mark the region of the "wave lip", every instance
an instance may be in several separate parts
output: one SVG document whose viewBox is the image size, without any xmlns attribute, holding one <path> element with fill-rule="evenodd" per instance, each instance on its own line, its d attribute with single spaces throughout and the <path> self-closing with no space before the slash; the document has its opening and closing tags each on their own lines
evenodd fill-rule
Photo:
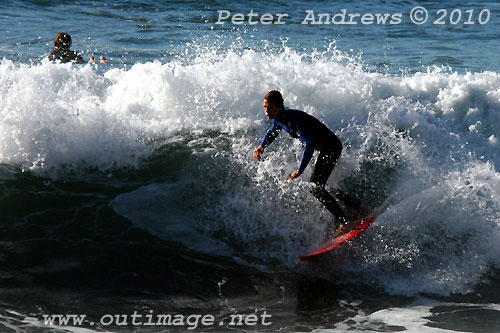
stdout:
<svg viewBox="0 0 500 333">
<path fill-rule="evenodd" d="M 343 272 L 372 277 L 387 290 L 396 293 L 442 292 L 451 293 L 467 290 L 498 265 L 497 233 L 499 185 L 498 128 L 500 124 L 500 75 L 492 72 L 459 74 L 437 68 L 409 75 L 386 75 L 370 71 L 358 60 L 337 51 L 302 53 L 285 47 L 278 52 L 201 50 L 191 63 L 181 61 L 138 63 L 129 68 L 113 68 L 99 74 L 92 66 L 59 65 L 46 62 L 29 66 L 4 60 L 0 66 L 0 163 L 42 173 L 57 174 L 69 169 L 73 172 L 143 167 L 158 149 L 179 139 L 190 146 L 188 163 L 181 165 L 179 184 L 199 181 L 197 195 L 203 197 L 193 219 L 200 216 L 211 217 L 201 229 L 195 228 L 179 238 L 199 236 L 203 238 L 230 235 L 234 242 L 225 243 L 233 250 L 249 249 L 244 255 L 260 257 L 264 262 L 277 262 L 295 270 L 298 255 L 314 245 L 330 217 L 308 193 L 307 173 L 296 183 L 284 186 L 283 175 L 297 167 L 302 148 L 283 134 L 266 154 L 265 162 L 256 163 L 250 155 L 268 127 L 261 105 L 262 98 L 270 89 L 281 88 L 288 106 L 305 110 L 325 122 L 341 139 L 345 148 L 329 184 L 368 199 L 383 210 L 374 226 L 367 231 L 364 240 L 346 250 L 354 266 L 341 266 Z M 190 208 L 169 205 L 171 221 L 191 220 Z M 155 221 L 162 225 L 162 207 L 157 208 L 152 216 L 140 216 L 134 221 Z M 172 200 L 170 188 L 152 187 L 152 197 L 166 195 L 160 200 Z M 160 227 L 148 222 L 146 228 L 159 235 L 169 230 L 168 223 Z M 366 250 L 369 254 L 364 260 L 356 254 L 356 249 Z M 273 211 L 269 218 L 258 207 Z M 183 227 L 179 221 L 171 231 Z"/>
<path fill-rule="evenodd" d="M 19 165 L 27 169 L 83 165 L 104 170 L 116 166 L 136 166 L 140 158 L 151 154 L 150 143 L 160 138 L 174 135 L 180 131 L 215 130 L 231 131 L 252 129 L 263 123 L 260 100 L 269 89 L 279 88 L 283 91 L 288 105 L 305 110 L 319 117 L 335 130 L 342 129 L 340 123 L 352 119 L 363 123 L 371 114 L 386 115 L 391 126 L 409 129 L 430 125 L 438 126 L 456 135 L 467 136 L 467 144 L 498 166 L 498 125 L 500 121 L 500 74 L 489 72 L 470 74 L 448 73 L 438 69 L 406 76 L 390 76 L 366 71 L 356 58 L 351 58 L 334 50 L 323 53 L 301 53 L 286 48 L 277 53 L 245 51 L 240 54 L 231 51 L 221 54 L 215 50 L 201 50 L 191 65 L 175 60 L 164 64 L 157 62 L 135 65 L 128 69 L 113 68 L 101 75 L 88 66 L 55 65 L 48 62 L 30 66 L 3 60 L 0 66 L 0 105 L 2 112 L 0 146 L 0 162 Z M 424 128 L 422 133 L 432 135 L 433 128 Z"/>
</svg>

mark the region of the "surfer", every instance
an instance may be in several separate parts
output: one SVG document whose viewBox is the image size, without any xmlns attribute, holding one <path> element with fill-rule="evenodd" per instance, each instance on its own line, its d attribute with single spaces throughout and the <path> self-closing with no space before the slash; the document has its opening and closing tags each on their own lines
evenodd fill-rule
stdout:
<svg viewBox="0 0 500 333">
<path fill-rule="evenodd" d="M 342 144 L 339 138 L 324 124 L 316 118 L 302 111 L 286 108 L 285 109 L 282 94 L 277 90 L 271 90 L 263 99 L 263 105 L 267 117 L 273 120 L 273 124 L 268 130 L 262 142 L 254 152 L 254 158 L 259 161 L 261 160 L 261 155 L 267 147 L 274 141 L 282 129 L 286 131 L 294 138 L 300 139 L 305 145 L 303 155 L 298 169 L 294 171 L 286 178 L 288 182 L 300 176 L 304 171 L 311 159 L 315 150 L 320 151 L 314 167 L 310 181 L 315 184 L 312 193 L 337 219 L 335 236 L 349 230 L 348 221 L 345 214 L 335 199 L 325 188 L 326 183 L 340 156 L 342 151 Z M 338 190 L 335 195 L 347 200 L 349 205 L 354 204 L 353 199 Z"/>
<path fill-rule="evenodd" d="M 72 41 L 70 35 L 66 33 L 62 32 L 59 33 L 54 41 L 54 49 L 50 53 L 48 57 L 50 61 L 59 61 L 62 63 L 72 62 L 80 64 L 84 62 L 83 58 L 79 54 L 74 51 L 70 50 L 71 45 Z"/>
</svg>

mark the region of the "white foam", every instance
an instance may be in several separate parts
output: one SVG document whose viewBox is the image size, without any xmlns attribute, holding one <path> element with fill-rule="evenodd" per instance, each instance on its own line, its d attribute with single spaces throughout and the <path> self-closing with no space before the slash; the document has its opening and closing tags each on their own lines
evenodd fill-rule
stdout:
<svg viewBox="0 0 500 333">
<path fill-rule="evenodd" d="M 386 114 L 391 125 L 406 128 L 421 126 L 418 118 L 447 125 L 455 134 L 467 136 L 480 147 L 498 134 L 500 94 L 500 76 L 495 73 L 461 74 L 443 72 L 438 70 L 401 77 L 389 76 L 363 71 L 361 66 L 339 62 L 338 53 L 315 55 L 301 54 L 286 48 L 281 54 L 269 54 L 250 51 L 239 54 L 229 51 L 225 55 L 201 54 L 191 65 L 175 61 L 165 64 L 157 62 L 135 65 L 128 69 L 112 69 L 100 76 L 92 66 L 56 65 L 46 61 L 38 65 L 21 65 L 4 59 L 0 66 L 0 106 L 2 110 L 0 161 L 34 168 L 84 164 L 100 168 L 136 164 L 138 158 L 150 152 L 144 142 L 182 130 L 219 129 L 230 131 L 252 127 L 262 122 L 261 98 L 270 89 L 279 87 L 283 92 L 288 105 L 306 110 L 318 116 L 336 131 L 342 129 L 340 122 L 356 119 L 362 124 L 371 113 Z M 482 151 L 497 159 L 488 144 Z M 414 116 L 413 112 L 420 109 L 420 115 Z M 393 110 L 380 109 L 387 106 Z"/>
<path fill-rule="evenodd" d="M 338 332 L 352 332 L 353 329 L 365 332 L 380 332 L 380 326 L 395 327 L 407 333 L 428 333 L 460 332 L 455 330 L 449 330 L 426 326 L 431 321 L 427 318 L 432 316 L 432 306 L 413 304 L 405 307 L 393 307 L 381 310 L 368 314 L 361 313 L 348 319 L 344 322 L 337 324 L 334 329 L 319 329 L 312 331 L 317 333 Z"/>
<path fill-rule="evenodd" d="M 283 180 L 298 164 L 302 150 L 301 145 L 283 135 L 266 151 L 264 161 L 256 164 L 251 154 L 269 125 L 262 111 L 261 99 L 270 89 L 281 88 L 288 106 L 305 110 L 325 122 L 343 141 L 345 149 L 330 182 L 332 186 L 342 185 L 349 177 L 364 178 L 385 201 L 381 214 L 362 242 L 348 250 L 349 259 L 341 268 L 347 281 L 354 276 L 382 285 L 393 293 L 437 292 L 446 293 L 468 290 L 488 271 L 490 265 L 497 267 L 500 255 L 498 226 L 499 166 L 498 142 L 500 123 L 500 74 L 491 72 L 459 74 L 437 68 L 409 75 L 390 75 L 368 72 L 356 61 L 331 50 L 324 53 L 304 54 L 285 47 L 279 52 L 201 50 L 191 63 L 176 60 L 166 63 L 154 62 L 112 69 L 101 75 L 91 66 L 56 65 L 49 62 L 28 66 L 3 60 L 0 66 L 0 162 L 39 172 L 57 173 L 67 169 L 80 171 L 89 168 L 135 167 L 167 138 L 175 135 L 216 133 L 215 148 L 204 149 L 202 144 L 191 143 L 203 164 L 198 168 L 210 167 L 222 171 L 223 177 L 208 176 L 207 183 L 199 182 L 199 193 L 206 193 L 206 203 L 196 208 L 197 214 L 207 219 L 204 234 L 229 233 L 249 255 L 296 268 L 298 255 L 318 243 L 324 228 L 331 218 L 309 194 L 309 168 L 299 181 L 287 185 Z M 195 170 L 183 174 L 183 181 L 199 180 Z M 368 255 L 362 258 L 355 253 L 363 248 Z M 176 210 L 180 220 L 187 212 Z"/>
<path fill-rule="evenodd" d="M 9 61 L 4 60 L 0 66 L 0 107 L 2 115 L 0 123 L 1 134 L 0 141 L 0 158 L 2 162 L 35 170 L 42 169 L 57 170 L 63 167 L 90 167 L 104 169 L 114 166 L 134 165 L 139 157 L 144 155 L 146 151 L 139 141 L 139 134 L 103 108 L 103 103 L 106 99 L 106 91 L 111 82 L 105 78 L 96 74 L 90 66 L 80 67 L 73 67 L 69 64 L 65 65 L 56 65 L 49 62 L 34 66 L 16 65 Z"/>
</svg>

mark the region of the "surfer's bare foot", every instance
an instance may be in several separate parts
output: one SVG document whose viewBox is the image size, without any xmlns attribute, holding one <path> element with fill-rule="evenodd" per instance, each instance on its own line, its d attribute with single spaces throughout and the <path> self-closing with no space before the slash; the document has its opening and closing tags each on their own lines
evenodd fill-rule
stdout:
<svg viewBox="0 0 500 333">
<path fill-rule="evenodd" d="M 333 233 L 332 238 L 335 238 L 352 230 L 353 230 L 356 223 L 354 222 L 348 222 L 340 224 L 339 228 Z"/>
</svg>

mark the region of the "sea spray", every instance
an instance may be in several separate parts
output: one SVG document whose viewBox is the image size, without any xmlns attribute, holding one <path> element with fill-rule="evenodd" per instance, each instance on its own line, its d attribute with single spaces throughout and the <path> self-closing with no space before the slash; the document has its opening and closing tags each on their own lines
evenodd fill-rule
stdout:
<svg viewBox="0 0 500 333">
<path fill-rule="evenodd" d="M 302 151 L 301 144 L 282 134 L 265 153 L 261 164 L 252 159 L 252 153 L 269 126 L 261 106 L 262 96 L 271 89 L 281 88 L 287 106 L 305 110 L 325 122 L 343 141 L 344 151 L 327 185 L 331 188 L 339 187 L 372 203 L 380 211 L 377 221 L 358 242 L 345 248 L 334 261 L 336 271 L 320 272 L 322 276 L 346 283 L 356 281 L 383 286 L 385 290 L 399 294 L 426 292 L 447 294 L 463 290 L 478 283 L 491 267 L 498 268 L 498 233 L 493 230 L 498 220 L 498 122 L 500 77 L 495 73 L 460 74 L 437 68 L 413 74 L 389 75 L 370 71 L 354 61 L 339 60 L 336 52 L 316 54 L 302 53 L 286 48 L 278 52 L 234 51 L 201 53 L 191 64 L 180 61 L 139 63 L 129 68 L 112 68 L 101 75 L 93 67 L 50 64 L 20 65 L 4 60 L 0 66 L 0 103 L 2 112 L 0 146 L 1 163 L 49 176 L 92 169 L 104 172 L 127 168 L 142 168 L 155 152 L 173 145 L 167 153 L 185 156 L 174 185 L 148 187 L 120 196 L 115 203 L 129 205 L 123 215 L 159 237 L 170 239 L 167 219 L 189 223 L 187 232 L 223 244 L 225 254 L 228 245 L 236 256 L 257 258 L 262 263 L 301 270 L 296 257 L 318 243 L 332 218 L 310 194 L 309 169 L 295 182 L 285 183 L 285 176 L 297 167 Z M 188 214 L 153 204 L 156 197 L 166 200 L 179 194 L 195 202 Z M 145 225 L 140 212 L 147 208 L 151 224 Z M 140 201 L 144 191 L 155 194 Z M 179 152 L 174 148 L 179 141 L 185 147 Z M 212 244 L 209 251 L 217 253 L 217 247 Z"/>
</svg>

